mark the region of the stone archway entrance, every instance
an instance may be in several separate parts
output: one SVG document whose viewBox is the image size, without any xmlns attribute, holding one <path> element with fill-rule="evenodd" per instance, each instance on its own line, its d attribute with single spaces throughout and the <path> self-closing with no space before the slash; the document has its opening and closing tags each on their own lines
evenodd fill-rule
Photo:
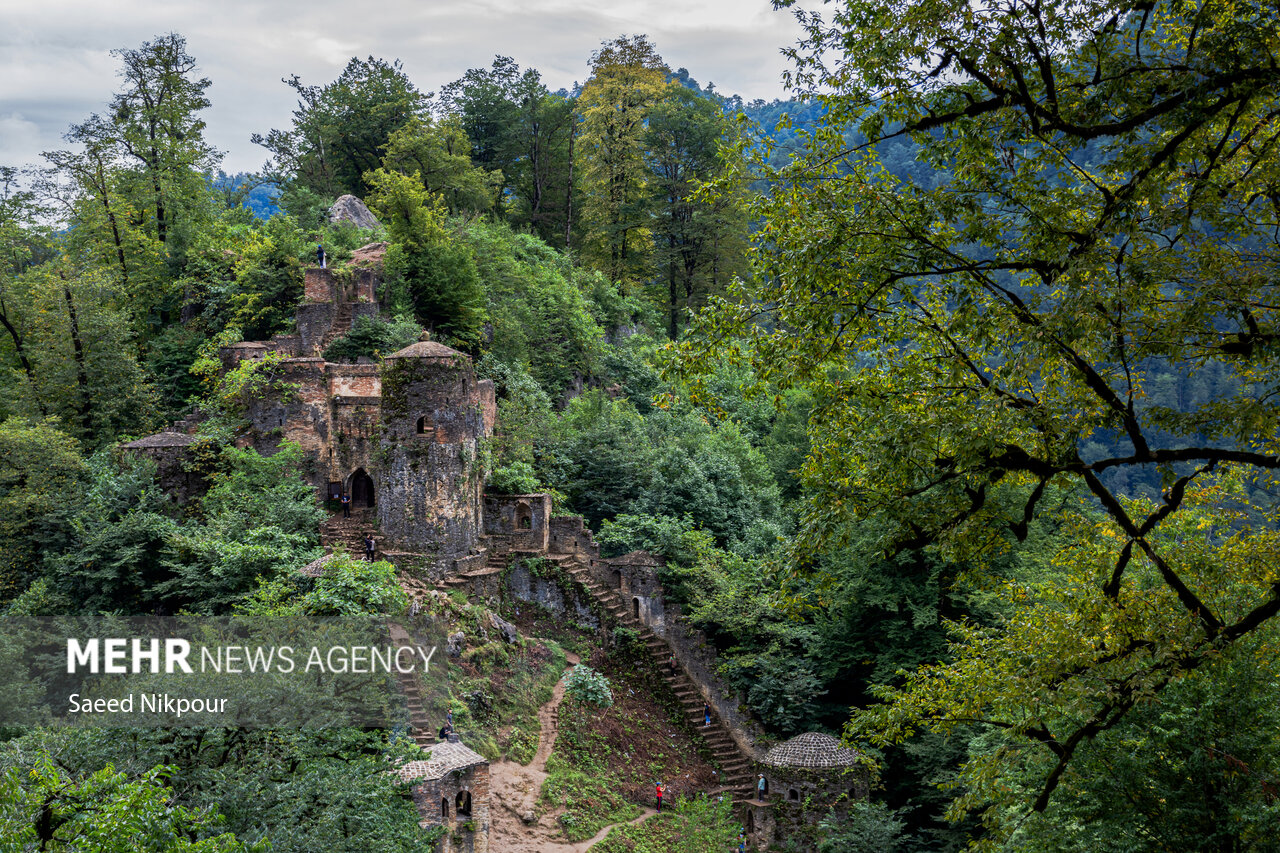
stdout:
<svg viewBox="0 0 1280 853">
<path fill-rule="evenodd" d="M 347 485 L 348 492 L 351 496 L 352 505 L 356 507 L 371 507 L 375 506 L 374 484 L 372 479 L 362 467 L 352 474 L 349 479 Z"/>
</svg>

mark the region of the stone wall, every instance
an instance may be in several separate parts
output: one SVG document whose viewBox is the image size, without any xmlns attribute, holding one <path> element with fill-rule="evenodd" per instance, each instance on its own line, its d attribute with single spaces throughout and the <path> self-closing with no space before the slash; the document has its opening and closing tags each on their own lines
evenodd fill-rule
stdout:
<svg viewBox="0 0 1280 853">
<path fill-rule="evenodd" d="M 321 302 L 319 303 L 304 303 L 296 309 L 296 323 L 300 340 L 299 355 L 318 355 L 324 338 L 333 326 L 338 314 L 338 306 L 332 302 Z"/>
<path fill-rule="evenodd" d="M 367 473 L 376 469 L 380 435 L 381 411 L 381 391 L 380 370 L 377 365 L 346 365 L 327 363 L 325 368 L 328 380 L 330 400 L 331 440 L 326 443 L 326 466 L 328 481 L 332 483 L 340 482 L 349 490 L 349 481 L 361 471 Z"/>
<path fill-rule="evenodd" d="M 598 558 L 586 560 L 597 581 L 608 589 L 614 590 L 631 613 L 671 647 L 678 663 L 698 688 L 703 700 L 712 705 L 745 755 L 760 757 L 761 751 L 756 745 L 765 733 L 753 717 L 741 710 L 742 699 L 718 674 L 719 661 L 714 647 L 705 635 L 688 625 L 678 604 L 666 600 L 660 580 L 661 559 L 641 551 L 614 558 Z M 558 533 L 563 547 L 574 546 L 580 553 L 599 552 L 593 541 L 587 544 L 591 532 L 579 533 L 569 523 L 553 527 L 553 536 Z"/>
<path fill-rule="evenodd" d="M 284 361 L 278 367 L 273 385 L 247 407 L 246 416 L 250 423 L 250 430 L 240 443 L 253 447 L 263 455 L 273 455 L 283 440 L 295 441 L 303 450 L 305 461 L 303 476 L 319 493 L 323 492 L 328 475 L 327 456 L 331 419 L 327 377 L 323 358 L 297 358 Z"/>
<path fill-rule="evenodd" d="M 306 269 L 304 275 L 304 303 L 377 303 L 377 294 L 378 276 L 373 270 L 365 268 L 355 268 L 347 270 L 342 275 L 335 269 L 323 269 L 311 267 Z"/>
<path fill-rule="evenodd" d="M 633 615 L 658 635 L 665 638 L 666 630 L 666 612 L 658 572 L 663 564 L 661 559 L 643 551 L 636 551 L 620 557 L 603 559 L 597 562 L 596 575 L 606 587 L 615 591 Z"/>
<path fill-rule="evenodd" d="M 478 541 L 482 531 L 484 474 L 479 458 L 479 442 L 490 433 L 483 406 L 484 397 L 492 392 L 492 383 L 478 383 L 468 357 L 440 345 L 424 341 L 385 359 L 382 369 L 381 431 L 377 464 L 378 518 L 380 526 L 392 549 L 424 555 L 428 578 L 436 582 L 454 572 L 454 561 L 478 552 Z"/>
<path fill-rule="evenodd" d="M 595 563 L 600 557 L 600 550 L 581 516 L 562 516 L 550 518 L 549 525 L 548 547 L 551 554 L 576 556 L 582 563 L 594 569 Z"/>
<path fill-rule="evenodd" d="M 818 824 L 829 816 L 839 820 L 848 815 L 853 803 L 866 800 L 869 794 L 869 783 L 865 772 L 859 768 L 818 770 L 806 768 L 761 765 L 759 771 L 765 774 L 768 787 L 764 800 L 755 800 L 744 803 L 739 807 L 739 818 L 748 831 L 748 837 L 758 849 L 764 849 L 777 841 L 808 842 L 815 847 L 818 836 Z"/>
<path fill-rule="evenodd" d="M 513 495 L 492 495 L 486 494 L 484 498 L 484 528 L 492 549 L 498 552 L 519 551 L 545 552 L 549 551 L 549 533 L 551 517 L 551 500 L 549 495 L 543 494 Z"/>
<path fill-rule="evenodd" d="M 592 630 L 599 630 L 602 626 L 600 616 L 592 606 L 594 599 L 589 593 L 563 575 L 552 572 L 546 575 L 535 574 L 518 558 L 507 572 L 504 593 L 512 602 L 523 602 L 540 606 L 561 619 Z"/>
<path fill-rule="evenodd" d="M 203 477 L 189 469 L 193 460 L 189 447 L 197 440 L 195 436 L 176 432 L 165 432 L 122 445 L 122 451 L 153 460 L 156 465 L 156 480 L 161 489 L 179 505 L 183 505 L 204 495 L 209 488 Z"/>
<path fill-rule="evenodd" d="M 449 772 L 441 779 L 418 781 L 411 786 L 411 793 L 425 826 L 443 826 L 450 831 L 441 841 L 437 849 L 441 853 L 488 853 L 490 827 L 490 775 L 487 763 Z M 470 814 L 459 814 L 460 794 L 464 805 L 469 794 Z"/>
</svg>

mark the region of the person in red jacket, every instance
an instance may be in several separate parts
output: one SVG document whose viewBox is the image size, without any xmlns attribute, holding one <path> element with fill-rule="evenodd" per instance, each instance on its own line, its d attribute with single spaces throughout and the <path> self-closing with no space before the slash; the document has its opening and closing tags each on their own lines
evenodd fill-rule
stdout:
<svg viewBox="0 0 1280 853">
<path fill-rule="evenodd" d="M 661 813 L 664 789 L 660 782 L 655 784 L 656 804 L 656 808 L 657 812 Z"/>
</svg>

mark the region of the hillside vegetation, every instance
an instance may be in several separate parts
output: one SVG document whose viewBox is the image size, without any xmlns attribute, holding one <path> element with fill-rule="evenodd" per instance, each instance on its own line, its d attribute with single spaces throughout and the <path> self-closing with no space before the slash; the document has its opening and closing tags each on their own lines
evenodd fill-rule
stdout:
<svg viewBox="0 0 1280 853">
<path fill-rule="evenodd" d="M 313 582 L 297 571 L 320 555 L 317 506 L 292 445 L 268 458 L 235 447 L 257 379 L 251 369 L 220 375 L 217 347 L 289 332 L 318 243 L 341 278 L 359 247 L 383 241 L 381 312 L 329 346 L 330 359 L 380 359 L 425 333 L 468 354 L 498 389 L 498 431 L 486 449 L 489 492 L 553 494 L 557 513 L 581 514 L 610 555 L 643 548 L 663 557 L 666 593 L 715 646 L 723 677 L 774 740 L 813 730 L 842 734 L 876 766 L 872 801 L 823 831 L 822 850 L 1273 850 L 1280 774 L 1277 536 L 1276 270 L 1280 259 L 1280 20 L 1266 3 L 1017 3 L 981 9 L 964 4 L 844 0 L 799 15 L 807 36 L 792 52 L 795 102 L 724 98 L 667 63 L 644 35 L 602 42 L 574 91 L 549 92 L 538 72 L 502 55 L 452 81 L 410 81 L 397 60 L 354 58 L 333 82 L 290 80 L 299 106 L 254 139 L 271 157 L 262 175 L 226 177 L 202 132 L 209 85 L 177 33 L 119 50 L 119 91 L 35 168 L 0 168 L 0 595 L 6 620 L 91 610 L 126 615 L 187 612 L 237 619 L 337 612 L 403 614 L 407 603 L 389 564 L 356 564 Z M 107 730 L 0 728 L 0 833 L 18 849 L 414 850 L 424 843 L 410 799 L 380 768 L 412 746 L 385 730 Z M 454 717 L 486 757 L 528 761 L 537 750 L 537 719 L 572 652 L 610 679 L 618 701 L 606 714 L 566 706 L 543 797 L 571 839 L 636 814 L 656 776 L 701 780 L 709 765 L 650 736 L 666 722 L 642 674 L 566 626 L 524 624 L 524 644 L 477 643 L 451 665 Z M 165 496 L 151 466 L 114 448 L 195 410 L 203 415 L 197 467 L 211 491 L 182 507 Z M 663 819 L 614 829 L 601 851 L 718 850 L 737 842 L 724 806 L 694 798 Z M 364 199 L 382 223 L 373 232 L 325 222 L 329 205 L 346 192 Z M 440 598 L 441 619 L 479 620 L 470 603 Z"/>
</svg>

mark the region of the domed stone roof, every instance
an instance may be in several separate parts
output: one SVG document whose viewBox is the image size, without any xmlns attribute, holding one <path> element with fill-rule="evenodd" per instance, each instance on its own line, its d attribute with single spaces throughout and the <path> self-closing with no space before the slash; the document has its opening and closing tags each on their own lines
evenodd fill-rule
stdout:
<svg viewBox="0 0 1280 853">
<path fill-rule="evenodd" d="M 821 768 L 829 768 L 851 766 L 856 763 L 858 754 L 855 750 L 841 747 L 838 739 L 829 735 L 815 732 L 807 732 L 794 737 L 774 747 L 766 753 L 762 760 L 766 764 L 782 767 Z"/>
<path fill-rule="evenodd" d="M 408 346 L 386 358 L 446 358 L 465 357 L 463 353 L 435 341 L 419 341 Z"/>
<path fill-rule="evenodd" d="M 479 765 L 488 765 L 488 760 L 456 740 L 452 740 L 425 747 L 426 760 L 404 762 L 395 771 L 403 780 L 411 782 L 419 779 L 428 780 L 442 779 L 449 772 Z"/>
</svg>

